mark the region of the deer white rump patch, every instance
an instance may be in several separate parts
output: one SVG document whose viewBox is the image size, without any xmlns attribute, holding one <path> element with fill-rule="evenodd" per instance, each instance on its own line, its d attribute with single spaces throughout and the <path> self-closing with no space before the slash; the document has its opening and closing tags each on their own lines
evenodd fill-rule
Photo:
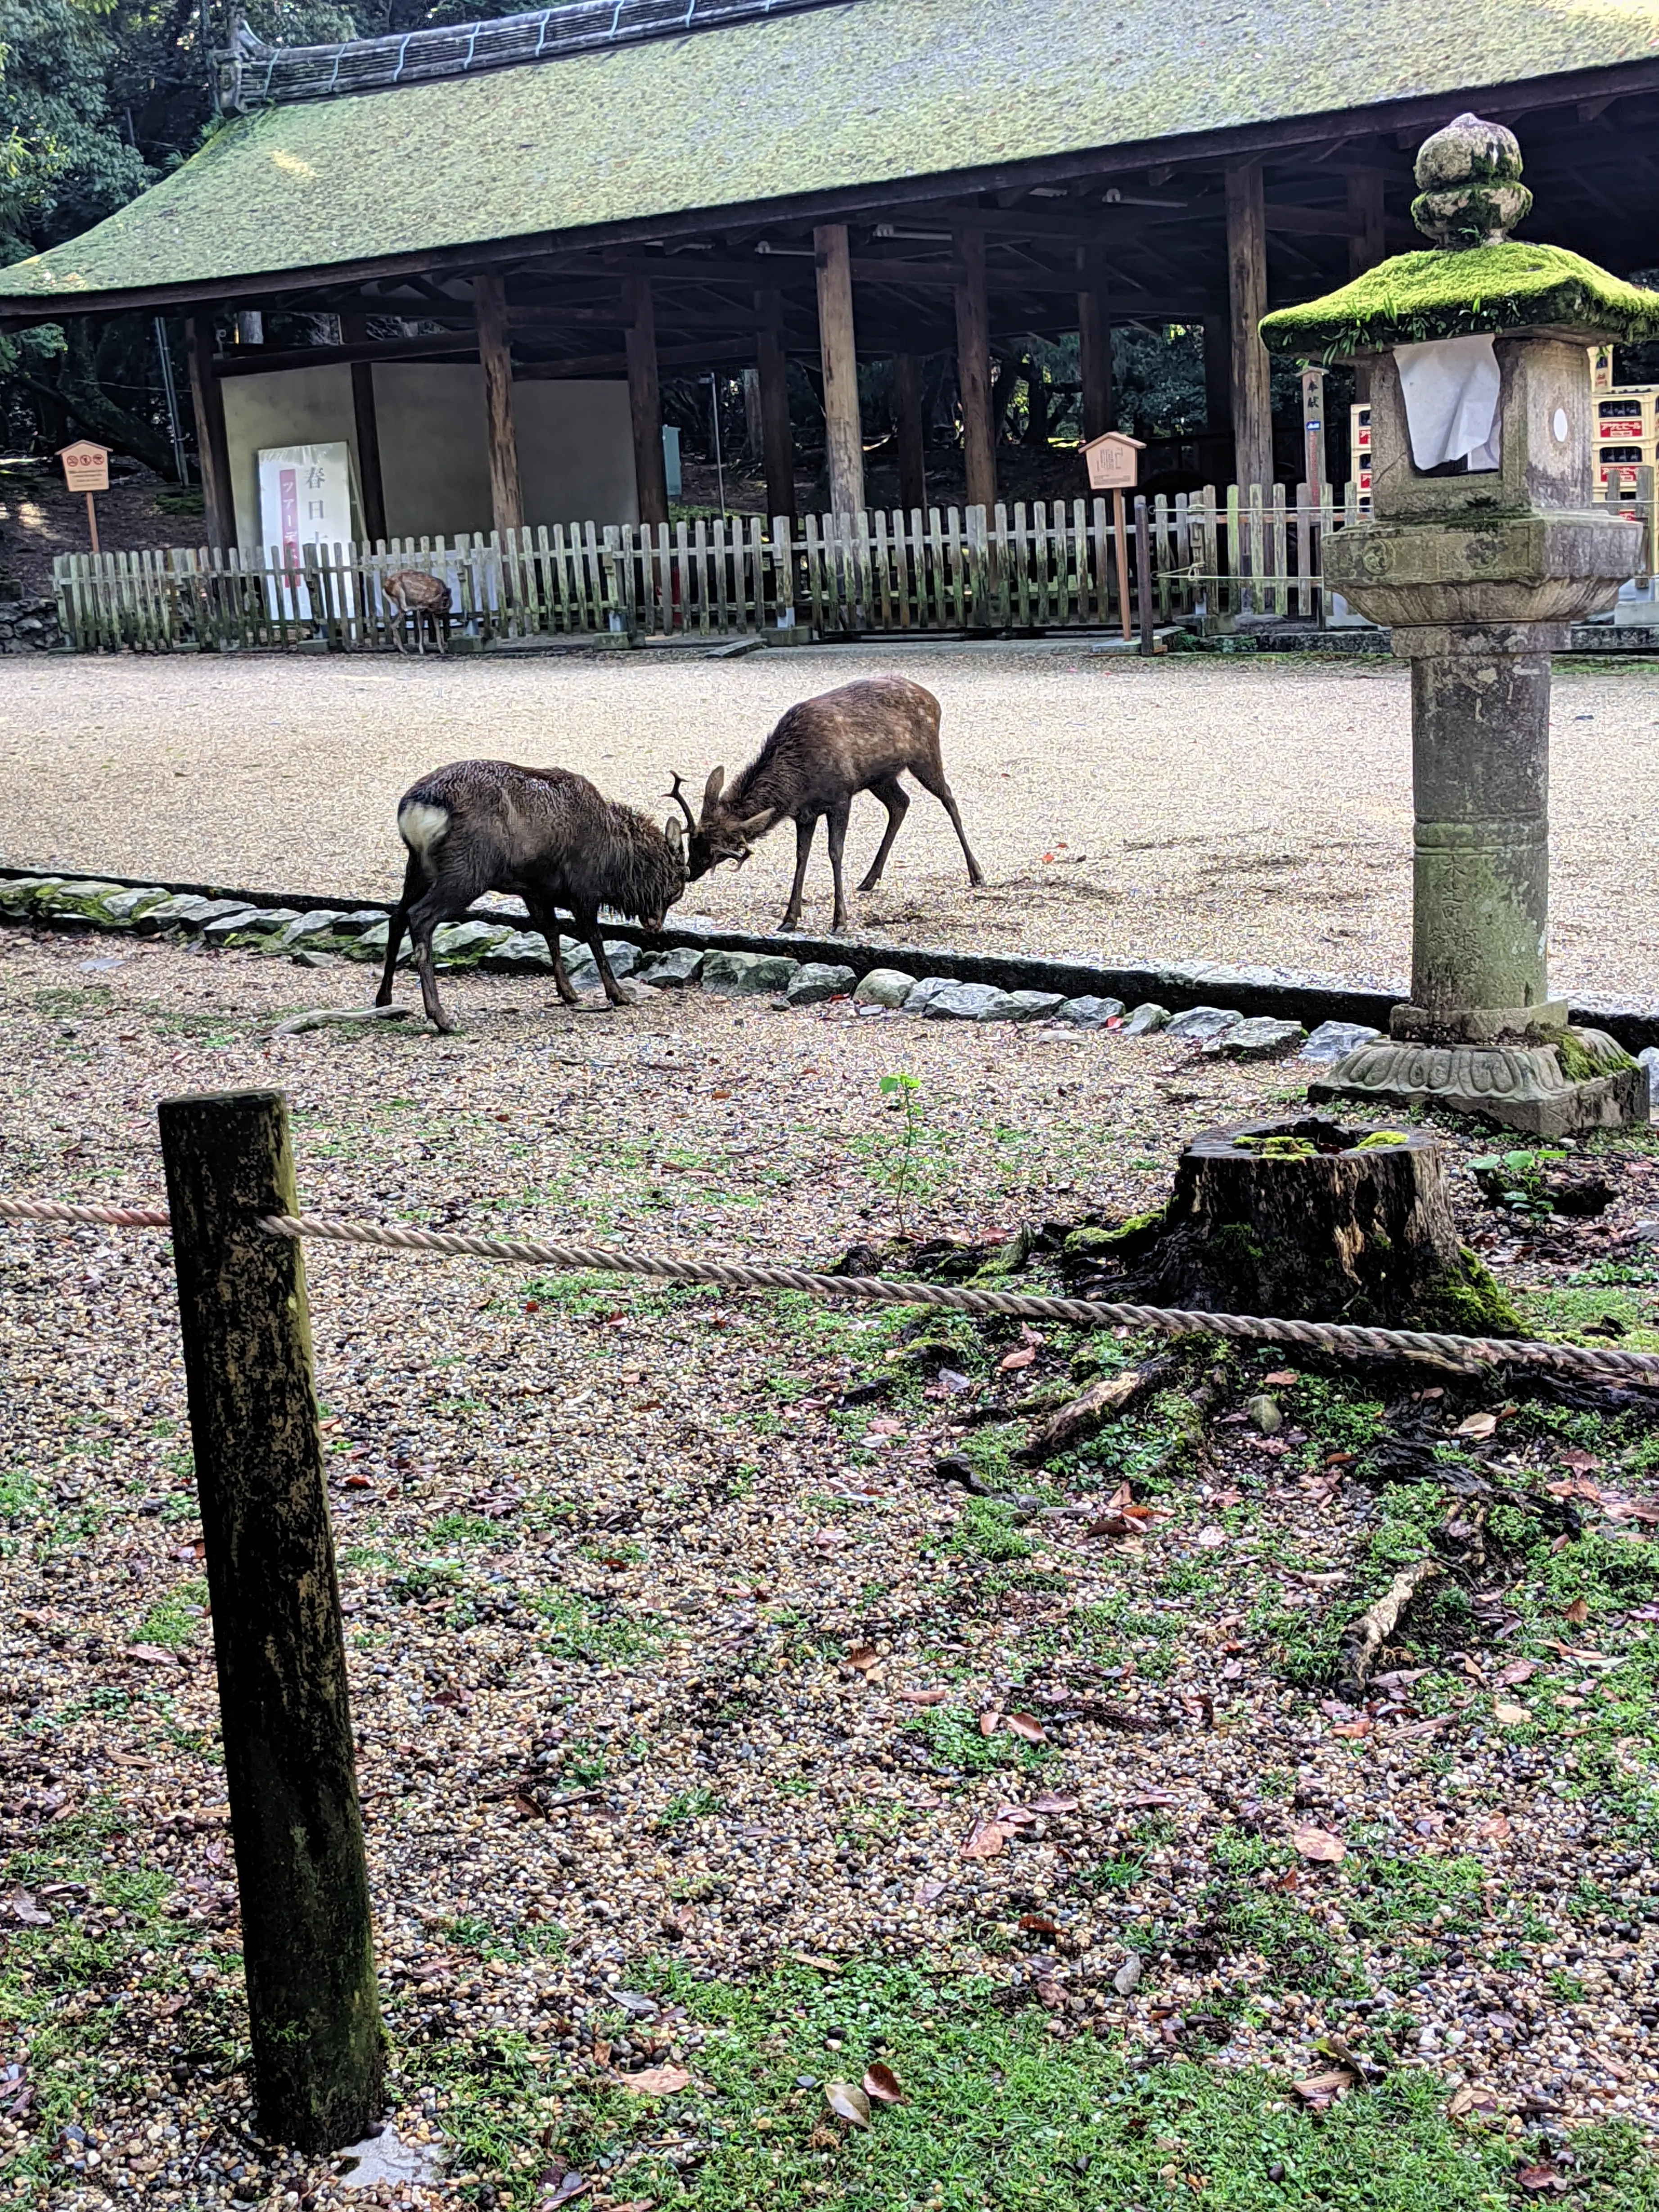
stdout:
<svg viewBox="0 0 1659 2212">
<path fill-rule="evenodd" d="M 397 826 L 404 842 L 426 865 L 430 863 L 431 850 L 449 826 L 451 817 L 448 808 L 421 801 L 409 801 L 399 809 Z"/>
</svg>

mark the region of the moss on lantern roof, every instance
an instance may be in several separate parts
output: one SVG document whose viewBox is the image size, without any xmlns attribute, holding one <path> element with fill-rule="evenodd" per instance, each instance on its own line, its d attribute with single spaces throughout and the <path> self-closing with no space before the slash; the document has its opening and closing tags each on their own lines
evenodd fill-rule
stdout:
<svg viewBox="0 0 1659 2212">
<path fill-rule="evenodd" d="M 1273 350 L 1329 358 L 1474 333 L 1537 327 L 1570 331 L 1589 343 L 1601 338 L 1634 343 L 1659 334 L 1659 295 L 1623 282 L 1576 252 L 1550 245 L 1505 240 L 1463 250 L 1424 250 L 1392 258 L 1322 299 L 1273 312 L 1260 324 L 1262 339 Z"/>
</svg>

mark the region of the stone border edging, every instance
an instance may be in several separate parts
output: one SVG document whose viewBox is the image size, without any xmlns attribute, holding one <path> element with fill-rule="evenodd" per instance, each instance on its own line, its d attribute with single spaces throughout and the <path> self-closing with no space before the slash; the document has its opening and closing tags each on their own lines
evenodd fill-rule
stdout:
<svg viewBox="0 0 1659 2212">
<path fill-rule="evenodd" d="M 1311 1031 L 1327 1021 L 1361 1024 L 1386 1030 L 1391 1009 L 1405 994 L 1335 983 L 1304 973 L 1200 963 L 1110 965 L 1030 955 L 967 953 L 951 949 L 670 925 L 649 940 L 650 950 L 736 952 L 850 969 L 859 979 L 878 969 L 1015 991 L 1122 999 L 1127 1006 L 1151 1000 L 1175 1013 L 1224 1002 L 1245 1017 L 1295 1020 Z M 231 902 L 252 908 L 390 915 L 390 904 L 383 899 L 233 890 L 222 885 L 0 864 L 0 884 L 45 877 Z M 1659 1010 L 1594 1003 L 1572 1006 L 1573 1022 L 1604 1030 L 1632 1054 L 1659 1044 Z M 605 935 L 644 948 L 647 935 L 635 923 L 606 921 Z M 466 919 L 522 926 L 526 918 L 475 905 Z M 86 917 L 53 915 L 53 926 L 99 927 Z"/>
</svg>

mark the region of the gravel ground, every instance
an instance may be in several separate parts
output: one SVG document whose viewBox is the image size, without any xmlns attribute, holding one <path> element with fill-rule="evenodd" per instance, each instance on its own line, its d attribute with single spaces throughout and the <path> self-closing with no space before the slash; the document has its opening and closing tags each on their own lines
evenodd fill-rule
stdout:
<svg viewBox="0 0 1659 2212">
<path fill-rule="evenodd" d="M 1414 1623 L 1363 1711 L 1329 1697 L 1334 1637 L 1440 1517 L 1435 1483 L 1356 1480 L 1379 1426 L 1426 1454 L 1491 1393 L 1322 1375 L 1251 1353 L 1229 1364 L 1197 1453 L 1170 1459 L 1186 1401 L 1152 1396 L 1048 1474 L 1016 1470 L 1024 1396 L 1146 1355 L 1121 1340 L 625 1285 L 313 1247 L 308 1266 L 399 2144 L 443 2149 L 447 2176 L 363 2190 L 260 2142 L 252 2127 L 210 1650 L 166 1247 L 155 1235 L 0 1231 L 0 1678 L 14 1712 L 1 1767 L 0 2187 L 54 2208 L 587 2203 L 718 2210 L 781 2202 L 1088 2212 L 1185 2182 L 1195 2202 L 1257 2205 L 1267 2196 L 1205 2194 L 1204 2159 L 1285 2182 L 1285 2203 L 1409 2205 L 1491 2206 L 1519 2165 L 1607 2207 L 1650 2203 L 1647 2154 L 1603 2124 L 1659 2122 L 1659 1875 L 1653 1865 L 1654 1451 L 1646 1419 L 1495 1400 L 1506 1480 L 1572 1495 L 1586 1533 L 1552 1546 L 1520 1515 L 1480 1583 Z M 660 1245 L 818 1263 L 892 1231 L 904 1126 L 876 1087 L 897 1066 L 920 1079 L 907 1230 L 994 1243 L 1023 1220 L 1133 1212 L 1156 1200 L 1180 1135 L 1283 1097 L 1286 1072 L 1203 1062 L 1172 1042 L 964 1030 L 691 996 L 568 1014 L 519 981 L 452 977 L 463 1034 L 264 1035 L 308 984 L 269 962 L 143 943 L 88 961 L 86 939 L 0 935 L 0 1189 L 64 1196 L 155 1194 L 155 1096 L 276 1084 L 293 1100 L 302 1204 L 513 1233 L 630 1233 Z M 1534 1283 L 1583 1279 L 1659 1197 L 1642 1141 L 1605 1152 L 1620 1194 L 1551 1279 L 1549 1238 L 1483 1216 L 1471 1232 Z M 914 2100 L 849 2131 L 828 2122 L 822 2080 L 890 2062 Z M 1650 1328 L 1655 1270 L 1628 1261 L 1589 1296 Z M 1018 1505 L 973 1495 L 935 1470 L 953 1452 Z M 643 2066 L 684 2070 L 659 2100 L 618 2086 Z M 1202 2110 L 1252 2112 L 1206 2149 Z M 1056 2096 L 1083 2106 L 1063 2160 Z"/>
<path fill-rule="evenodd" d="M 854 906 L 858 933 L 907 941 L 1124 959 L 1194 958 L 1308 968 L 1370 984 L 1389 985 L 1408 970 L 1410 811 L 1407 675 L 1395 664 L 1306 665 L 1173 657 L 1150 666 L 1071 646 L 771 652 L 718 665 L 684 653 L 450 662 L 296 658 L 16 660 L 0 690 L 0 737 L 9 769 L 0 860 L 277 890 L 386 896 L 401 880 L 394 802 L 419 771 L 477 752 L 578 767 L 612 793 L 660 811 L 671 771 L 699 783 L 716 761 L 732 772 L 793 699 L 895 666 L 942 697 L 945 759 L 988 881 L 971 894 L 943 810 L 917 793 L 884 886 Z M 1559 988 L 1647 999 L 1656 988 L 1652 819 L 1659 807 L 1659 698 L 1651 666 L 1559 671 L 1555 686 L 1553 980 Z M 763 843 L 749 866 L 691 886 L 679 912 L 769 929 L 781 915 L 794 856 L 787 830 Z M 884 816 L 861 801 L 849 842 L 849 890 L 872 854 Z M 809 878 L 806 928 L 828 928 L 829 875 L 821 842 Z"/>
</svg>

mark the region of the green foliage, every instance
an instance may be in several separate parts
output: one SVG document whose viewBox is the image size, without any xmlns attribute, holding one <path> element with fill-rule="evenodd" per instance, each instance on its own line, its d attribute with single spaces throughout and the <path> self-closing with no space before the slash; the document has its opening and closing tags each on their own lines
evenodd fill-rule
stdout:
<svg viewBox="0 0 1659 2212">
<path fill-rule="evenodd" d="M 904 1203 L 912 1188 L 917 1143 L 921 1127 L 919 1107 L 920 1079 L 908 1072 L 882 1075 L 878 1084 L 878 1095 L 884 1100 L 895 1100 L 902 1106 L 903 1133 L 890 1170 L 890 1186 L 900 1232 L 905 1232 Z"/>
<path fill-rule="evenodd" d="M 1000 1563 L 1030 1559 L 1033 1547 L 1015 1528 L 1012 1507 L 1000 1500 L 969 1496 L 966 1498 L 951 1542 L 951 1549 L 963 1558 Z"/>
<path fill-rule="evenodd" d="M 665 2002 L 682 2005 L 704 2033 L 694 2086 L 673 2100 L 673 2136 L 699 2144 L 695 2163 L 673 2160 L 660 2107 L 587 2080 L 566 2103 L 556 2145 L 561 2157 L 586 2172 L 601 2157 L 626 2166 L 630 2192 L 668 2212 L 742 2212 L 829 2200 L 846 2212 L 934 2207 L 937 2212 L 1098 2212 L 1098 2207 L 1211 2202 L 1232 2212 L 1313 2212 L 1363 2203 L 1369 2212 L 1498 2212 L 1509 2203 L 1516 2146 L 1499 2130 L 1460 2130 L 1446 2117 L 1443 2086 L 1430 2074 L 1404 2070 L 1316 2115 L 1308 2112 L 1281 2079 L 1260 2069 L 1215 2069 L 1184 2058 L 1138 2069 L 1123 2046 L 1085 2034 L 1058 2041 L 1035 2006 L 1008 2013 L 988 1981 L 934 1978 L 914 1967 L 854 1960 L 831 1976 L 791 1966 L 740 1983 L 710 1982 L 674 1966 L 647 1978 Z M 1616 2124 L 1574 2134 L 1584 2212 L 1647 2212 L 1659 2199 L 1654 2161 L 1635 2128 Z M 896 2071 L 908 2099 L 829 2146 L 821 2132 L 827 2048 L 836 2072 L 854 2081 L 878 2058 Z M 442 2116 L 448 2128 L 466 2106 L 501 2112 L 519 2072 L 506 2052 L 495 2098 L 450 2089 Z M 480 2069 L 476 2054 L 459 2051 L 422 2064 Z M 533 2142 L 533 2105 L 526 2099 L 520 2140 Z M 471 2166 L 482 2167 L 477 2139 L 463 2139 Z"/>
<path fill-rule="evenodd" d="M 1549 1216 L 1554 1209 L 1544 1177 L 1547 1166 L 1567 1157 L 1559 1148 L 1515 1149 L 1498 1155 L 1486 1156 L 1470 1163 L 1471 1170 L 1489 1198 L 1511 1210 L 1535 1218 Z"/>
<path fill-rule="evenodd" d="M 923 1710 L 904 1723 L 904 1734 L 927 1743 L 935 1769 L 967 1776 L 981 1775 L 1002 1769 L 1030 1767 L 1042 1763 L 1042 1749 L 1000 1729 L 988 1738 L 981 1734 L 975 1717 L 963 1707 L 941 1706 Z"/>
</svg>

